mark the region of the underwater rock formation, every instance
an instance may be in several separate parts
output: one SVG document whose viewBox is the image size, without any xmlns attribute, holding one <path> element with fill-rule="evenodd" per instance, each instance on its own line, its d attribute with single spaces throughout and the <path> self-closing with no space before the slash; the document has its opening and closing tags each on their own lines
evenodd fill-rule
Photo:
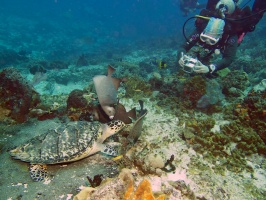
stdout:
<svg viewBox="0 0 266 200">
<path fill-rule="evenodd" d="M 50 63 L 48 68 L 51 69 L 67 69 L 69 64 L 59 60 L 57 60 L 50 62 Z"/>
<path fill-rule="evenodd" d="M 41 103 L 40 103 L 34 108 L 30 110 L 29 117 L 32 118 L 36 118 L 41 121 L 49 119 L 52 119 L 56 117 L 61 117 L 66 115 L 66 111 L 67 111 L 66 107 L 67 95 L 42 95 L 40 96 L 41 100 Z"/>
<path fill-rule="evenodd" d="M 265 88 L 263 91 L 257 90 L 256 92 L 253 88 L 249 93 L 244 99 L 243 106 L 244 109 L 246 109 L 246 113 L 241 113 L 243 114 L 247 114 L 245 115 L 249 117 L 244 118 L 249 125 L 256 131 L 264 142 L 266 144 L 266 96 L 266 92 Z M 240 113 L 238 113 L 238 114 L 242 114 Z"/>
<path fill-rule="evenodd" d="M 129 184 L 126 192 L 124 198 L 126 200 L 139 200 L 137 199 L 146 200 L 163 200 L 165 199 L 165 195 L 161 195 L 157 198 L 155 198 L 152 192 L 151 183 L 146 179 L 144 179 L 138 186 L 136 190 L 134 192 L 133 181 Z"/>
<path fill-rule="evenodd" d="M 229 97 L 238 97 L 242 95 L 242 93 L 250 84 L 248 76 L 244 71 L 240 71 L 234 70 L 236 71 L 232 71 L 222 78 L 221 84 L 223 88 L 223 94 L 224 94 Z"/>
<path fill-rule="evenodd" d="M 67 106 L 68 116 L 71 120 L 76 121 L 82 118 L 82 119 L 87 121 L 91 121 L 93 120 L 92 117 L 93 106 L 92 102 L 93 98 L 93 93 L 89 94 L 86 92 L 78 89 L 74 89 L 69 95 L 67 101 Z"/>
<path fill-rule="evenodd" d="M 207 85 L 206 90 L 206 94 L 201 97 L 197 103 L 197 108 L 205 108 L 211 105 L 217 104 L 217 103 L 222 101 L 225 97 L 222 93 L 222 91 L 220 85 L 215 80 L 211 80 L 206 82 Z"/>
<path fill-rule="evenodd" d="M 131 76 L 133 77 L 128 77 L 126 82 L 124 84 L 126 92 L 126 97 L 136 97 L 134 98 L 139 99 L 141 97 L 150 96 L 151 92 L 152 94 L 152 89 L 150 84 L 149 84 L 139 77 L 135 76 Z"/>
<path fill-rule="evenodd" d="M 0 105 L 1 109 L 8 111 L 8 117 L 9 117 L 17 122 L 21 123 L 26 121 L 31 108 L 32 110 L 38 103 L 40 103 L 40 99 L 39 95 L 27 81 L 27 80 L 22 77 L 17 69 L 13 68 L 5 68 L 0 74 Z"/>
<path fill-rule="evenodd" d="M 83 54 L 81 55 L 80 55 L 77 61 L 76 66 L 80 67 L 81 66 L 87 66 L 89 63 L 85 55 Z"/>
<path fill-rule="evenodd" d="M 261 91 L 265 91 L 266 89 L 266 79 L 262 79 L 264 80 L 261 80 L 261 82 L 255 86 L 253 87 L 255 88 L 253 88 L 255 92 Z"/>
<path fill-rule="evenodd" d="M 68 98 L 67 101 L 67 109 L 72 109 L 70 108 L 79 109 L 77 108 L 81 109 L 85 109 L 88 104 L 89 103 L 86 98 L 85 99 L 83 95 L 86 93 L 84 91 L 77 89 L 76 89 L 74 90 L 70 93 Z"/>
<path fill-rule="evenodd" d="M 204 79 L 200 76 L 194 76 L 193 78 L 186 80 L 184 84 L 182 97 L 185 101 L 184 102 L 185 107 L 192 108 L 196 108 L 197 106 L 197 104 L 201 97 L 206 94 L 206 83 Z"/>
<path fill-rule="evenodd" d="M 21 52 L 17 52 L 11 49 L 8 49 L 2 46 L 1 45 L 0 52 L 0 68 L 5 67 L 9 65 L 15 64 L 23 61 L 27 61 L 29 59 L 26 55 Z"/>
<path fill-rule="evenodd" d="M 48 71 L 45 69 L 48 65 L 48 63 L 44 61 L 40 61 L 38 62 L 34 61 L 34 62 L 29 63 L 27 67 L 28 68 L 29 68 L 30 73 L 34 75 L 35 74 L 38 72 L 45 73 Z"/>
<path fill-rule="evenodd" d="M 99 187 L 95 188 L 86 187 L 78 194 L 74 197 L 74 200 L 97 199 L 113 199 L 136 200 L 164 200 L 166 195 L 162 194 L 160 195 L 156 198 L 153 193 L 150 181 L 146 179 L 143 179 L 137 186 L 135 190 L 135 185 L 136 185 L 130 169 L 124 168 L 122 170 L 117 178 L 110 180 L 101 184 Z"/>
<path fill-rule="evenodd" d="M 69 81 L 70 80 L 74 77 L 70 77 L 73 76 L 68 73 L 69 72 L 64 71 L 60 71 L 60 72 L 55 74 L 52 76 L 50 77 L 54 79 L 56 83 L 64 85 L 67 85 Z"/>
<path fill-rule="evenodd" d="M 237 120 L 231 122 L 220 127 L 219 133 L 214 131 L 213 128 L 215 125 L 215 121 L 211 118 L 192 120 L 186 124 L 194 134 L 193 138 L 188 140 L 186 139 L 188 145 L 192 147 L 195 151 L 202 154 L 205 159 L 214 160 L 219 160 L 220 165 L 215 167 L 215 170 L 220 173 L 223 173 L 225 167 L 228 171 L 239 172 L 245 169 L 251 172 L 254 170 L 248 166 L 247 161 L 243 158 L 250 155 L 255 154 L 266 154 L 266 146 L 258 135 L 253 129 L 249 127 L 245 127 L 244 124 Z"/>
</svg>

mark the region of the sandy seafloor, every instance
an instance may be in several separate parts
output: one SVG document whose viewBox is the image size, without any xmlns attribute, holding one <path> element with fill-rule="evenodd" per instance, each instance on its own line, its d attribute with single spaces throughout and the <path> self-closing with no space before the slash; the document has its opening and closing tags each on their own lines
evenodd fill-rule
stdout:
<svg viewBox="0 0 266 200">
<path fill-rule="evenodd" d="M 265 158 L 257 155 L 246 158 L 254 170 L 253 176 L 249 172 L 234 173 L 225 169 L 223 175 L 215 173 L 212 168 L 216 163 L 210 163 L 205 160 L 182 140 L 179 134 L 185 127 L 185 124 L 181 124 L 178 118 L 167 113 L 161 108 L 156 107 L 154 102 L 144 99 L 145 103 L 145 108 L 149 111 L 145 119 L 142 134 L 139 140 L 134 148 L 142 148 L 145 142 L 150 154 L 159 154 L 165 160 L 169 159 L 173 154 L 175 157 L 173 163 L 176 167 L 176 171 L 167 173 L 165 172 L 160 176 L 149 174 L 144 175 L 136 167 L 132 166 L 131 170 L 135 177 L 136 185 L 145 178 L 151 181 L 153 192 L 163 191 L 163 188 L 172 187 L 167 183 L 170 181 L 184 181 L 185 183 L 193 193 L 193 197 L 183 194 L 178 190 L 172 188 L 172 194 L 166 199 L 192 199 L 196 197 L 198 199 L 230 199 L 234 200 L 255 199 L 265 199 L 262 194 L 265 194 L 266 186 L 266 169 L 261 167 L 261 163 L 265 162 Z M 93 176 L 97 174 L 104 174 L 109 177 L 115 177 L 118 173 L 118 167 L 116 163 L 106 156 L 99 154 L 90 157 L 80 161 L 63 165 L 49 165 L 48 168 L 51 180 L 47 182 L 33 182 L 29 175 L 28 168 L 28 164 L 15 160 L 11 159 L 7 151 L 10 148 L 20 144 L 38 134 L 40 134 L 49 128 L 57 126 L 61 122 L 57 119 L 44 121 L 31 120 L 21 125 L 9 126 L 2 130 L 1 139 L 5 144 L 0 155 L 1 163 L 1 176 L 0 199 L 21 199 L 25 200 L 36 199 L 72 199 L 78 192 L 79 186 L 89 186 L 87 176 Z M 127 99 L 120 100 L 128 107 L 137 106 L 137 102 Z M 102 194 L 100 199 L 114 199 L 110 191 L 106 190 L 105 194 Z M 221 114 L 214 114 L 213 116 L 216 120 L 216 124 L 222 124 L 223 120 Z M 196 166 L 205 166 L 204 172 Z M 157 144 L 150 148 L 148 144 Z M 69 194 L 74 194 L 71 198 Z M 112 184 L 115 186 L 116 182 Z"/>
</svg>

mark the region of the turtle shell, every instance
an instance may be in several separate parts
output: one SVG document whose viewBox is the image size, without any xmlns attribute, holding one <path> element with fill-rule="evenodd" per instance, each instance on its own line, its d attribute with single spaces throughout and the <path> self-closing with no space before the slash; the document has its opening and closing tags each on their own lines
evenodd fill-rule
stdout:
<svg viewBox="0 0 266 200">
<path fill-rule="evenodd" d="M 101 125 L 97 122 L 91 122 L 79 121 L 77 122 L 70 122 L 62 125 L 54 129 L 50 129 L 45 133 L 41 135 L 35 137 L 30 140 L 24 144 L 10 151 L 11 156 L 17 159 L 27 162 L 35 164 L 53 164 L 60 163 L 69 162 L 81 159 L 88 156 L 82 154 L 87 154 L 90 148 L 93 148 L 93 145 L 99 136 L 98 131 Z"/>
</svg>

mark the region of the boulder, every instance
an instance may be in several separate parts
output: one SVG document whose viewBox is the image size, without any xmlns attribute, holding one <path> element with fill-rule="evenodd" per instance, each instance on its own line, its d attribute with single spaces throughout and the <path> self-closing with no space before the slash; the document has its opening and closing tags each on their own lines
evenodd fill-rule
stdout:
<svg viewBox="0 0 266 200">
<path fill-rule="evenodd" d="M 4 121 L 8 121 L 9 118 L 19 123 L 25 122 L 27 120 L 30 109 L 34 108 L 40 101 L 40 97 L 38 93 L 34 89 L 30 83 L 24 78 L 20 74 L 19 70 L 10 67 L 3 70 L 0 74 L 0 106 L 1 110 L 7 111 L 3 113 L 6 115 L 0 117 Z"/>
</svg>

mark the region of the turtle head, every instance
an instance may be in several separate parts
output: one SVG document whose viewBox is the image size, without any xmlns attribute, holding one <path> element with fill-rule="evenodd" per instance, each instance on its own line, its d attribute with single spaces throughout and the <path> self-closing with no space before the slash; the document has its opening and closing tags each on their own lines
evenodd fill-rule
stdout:
<svg viewBox="0 0 266 200">
<path fill-rule="evenodd" d="M 120 120 L 114 120 L 107 123 L 109 129 L 110 129 L 109 131 L 114 133 L 114 134 L 118 132 L 124 128 L 126 126 L 124 122 Z"/>
<path fill-rule="evenodd" d="M 101 128 L 102 134 L 98 141 L 99 142 L 101 143 L 104 142 L 105 139 L 117 133 L 125 127 L 126 125 L 123 121 L 119 120 L 115 120 L 111 121 L 105 124 L 103 124 Z"/>
</svg>

